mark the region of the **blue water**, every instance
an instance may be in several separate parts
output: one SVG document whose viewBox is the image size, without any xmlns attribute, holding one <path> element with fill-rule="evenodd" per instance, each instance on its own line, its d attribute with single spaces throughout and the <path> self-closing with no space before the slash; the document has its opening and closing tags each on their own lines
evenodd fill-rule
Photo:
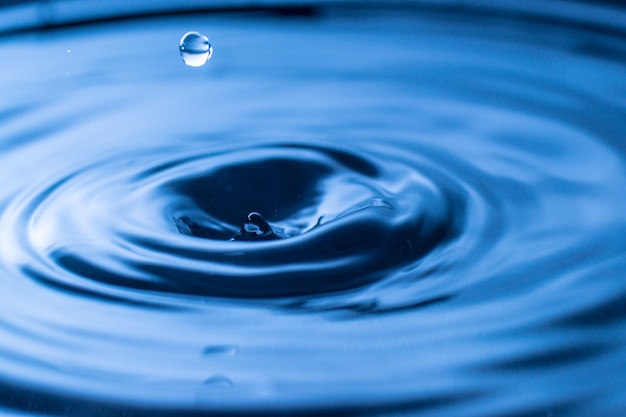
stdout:
<svg viewBox="0 0 626 417">
<path fill-rule="evenodd" d="M 0 181 L 0 416 L 275 414 L 467 416 L 623 416 L 626 410 L 626 218 L 626 28 L 602 18 L 625 12 L 611 4 L 572 3 L 571 9 L 527 11 L 437 7 L 420 3 L 389 8 L 322 3 L 297 9 L 219 9 L 178 13 L 118 8 L 119 19 L 96 19 L 87 9 L 71 13 L 70 2 L 39 2 L 37 14 L 17 1 L 0 14 Z M 185 65 L 178 50 L 181 36 L 191 30 L 207 35 L 213 47 L 212 59 L 198 69 Z"/>
</svg>

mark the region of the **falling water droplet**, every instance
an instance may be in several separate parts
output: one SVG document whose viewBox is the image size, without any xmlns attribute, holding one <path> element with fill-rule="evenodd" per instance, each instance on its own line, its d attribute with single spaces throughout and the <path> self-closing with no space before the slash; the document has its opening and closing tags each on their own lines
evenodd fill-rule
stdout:
<svg viewBox="0 0 626 417">
<path fill-rule="evenodd" d="M 184 61 L 187 66 L 196 67 L 202 66 L 211 58 L 213 49 L 207 37 L 200 33 L 191 31 L 193 32 L 188 32 L 181 38 L 179 46 L 181 55 Z"/>
</svg>

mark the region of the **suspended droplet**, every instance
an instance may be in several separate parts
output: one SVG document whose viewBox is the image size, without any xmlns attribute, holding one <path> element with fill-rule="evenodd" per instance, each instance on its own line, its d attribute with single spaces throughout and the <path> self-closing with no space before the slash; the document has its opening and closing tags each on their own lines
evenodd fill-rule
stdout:
<svg viewBox="0 0 626 417">
<path fill-rule="evenodd" d="M 184 61 L 187 66 L 196 67 L 202 66 L 211 58 L 213 49 L 207 37 L 200 33 L 191 31 L 193 32 L 188 32 L 181 38 L 179 46 L 181 55 Z"/>
</svg>

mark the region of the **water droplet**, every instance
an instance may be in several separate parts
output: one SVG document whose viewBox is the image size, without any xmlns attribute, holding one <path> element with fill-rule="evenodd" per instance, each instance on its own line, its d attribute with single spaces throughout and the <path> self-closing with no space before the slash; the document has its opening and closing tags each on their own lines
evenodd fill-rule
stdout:
<svg viewBox="0 0 626 417">
<path fill-rule="evenodd" d="M 257 212 L 252 212 L 248 215 L 246 223 L 242 227 L 240 231 L 233 239 L 234 240 L 246 241 L 265 240 L 269 240 L 278 239 L 278 237 L 268 222 Z"/>
<path fill-rule="evenodd" d="M 179 46 L 181 55 L 184 61 L 187 66 L 196 67 L 202 66 L 211 58 L 213 49 L 207 37 L 200 33 L 191 31 L 193 32 L 188 32 L 181 38 Z"/>
</svg>

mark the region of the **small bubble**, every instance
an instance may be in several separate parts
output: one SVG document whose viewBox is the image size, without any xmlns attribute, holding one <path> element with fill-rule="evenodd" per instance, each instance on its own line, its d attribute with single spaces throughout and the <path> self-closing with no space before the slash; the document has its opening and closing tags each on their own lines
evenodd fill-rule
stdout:
<svg viewBox="0 0 626 417">
<path fill-rule="evenodd" d="M 179 44 L 180 52 L 184 62 L 187 66 L 196 67 L 202 66 L 211 58 L 213 49 L 206 36 L 197 32 L 187 32 L 181 39 Z"/>
</svg>

